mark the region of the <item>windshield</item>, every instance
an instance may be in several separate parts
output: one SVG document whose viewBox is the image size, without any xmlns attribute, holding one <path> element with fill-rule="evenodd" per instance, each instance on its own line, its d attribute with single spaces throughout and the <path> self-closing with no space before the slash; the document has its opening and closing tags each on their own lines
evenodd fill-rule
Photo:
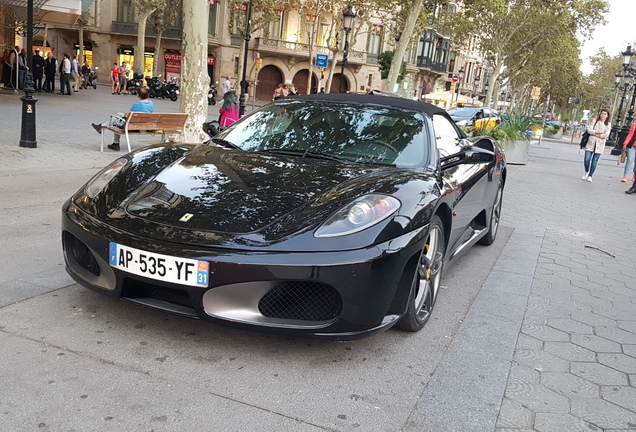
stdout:
<svg viewBox="0 0 636 432">
<path fill-rule="evenodd" d="M 465 107 L 461 107 L 459 108 L 454 108 L 447 111 L 450 116 L 455 117 L 464 117 L 468 118 L 473 116 L 479 108 L 470 107 L 472 108 Z"/>
<path fill-rule="evenodd" d="M 246 151 L 256 151 L 279 152 L 300 157 L 326 157 L 359 163 L 369 163 L 407 167 L 421 166 L 428 157 L 431 146 L 427 137 L 424 116 L 420 113 L 375 105 L 367 106 L 318 101 L 310 102 L 306 101 L 288 101 L 269 105 L 249 115 L 219 134 L 216 138 Z"/>
</svg>

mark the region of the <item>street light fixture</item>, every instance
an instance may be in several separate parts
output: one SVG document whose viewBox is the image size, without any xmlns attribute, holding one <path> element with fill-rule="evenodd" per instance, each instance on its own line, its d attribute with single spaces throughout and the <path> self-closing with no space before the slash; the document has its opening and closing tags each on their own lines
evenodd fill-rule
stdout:
<svg viewBox="0 0 636 432">
<path fill-rule="evenodd" d="M 459 91 L 462 80 L 463 75 L 465 71 L 464 67 L 462 66 L 459 71 L 458 74 L 458 79 L 455 91 L 456 95 L 456 106 L 458 105 Z M 452 99 L 451 97 L 451 101 L 452 103 Z"/>
<path fill-rule="evenodd" d="M 240 84 L 241 91 L 239 105 L 239 114 L 241 117 L 245 114 L 246 104 L 248 96 L 248 90 L 249 84 L 247 80 L 247 63 L 249 43 L 251 38 L 251 24 L 252 4 L 252 0 L 249 0 L 248 6 L 246 24 L 245 40 L 244 53 L 242 73 L 242 78 Z"/>
<path fill-rule="evenodd" d="M 341 66 L 341 75 L 340 80 L 339 93 L 343 93 L 344 75 L 344 70 L 347 63 L 349 47 L 348 37 L 353 25 L 356 15 L 353 11 L 351 5 L 347 5 L 347 10 L 343 14 L 343 28 L 345 32 L 345 39 L 344 43 L 343 56 Z"/>
<path fill-rule="evenodd" d="M 634 78 L 633 73 L 635 72 L 631 65 L 632 59 L 636 53 L 633 52 L 631 45 L 628 45 L 626 51 L 622 52 L 623 60 L 623 73 L 619 72 L 615 75 L 615 86 L 617 91 L 622 91 L 622 95 L 617 115 L 609 137 L 606 144 L 609 146 L 614 146 L 611 151 L 611 155 L 619 155 L 622 151 L 622 144 L 620 138 L 625 138 L 628 128 L 627 123 L 622 129 L 620 124 L 623 112 L 623 106 L 628 91 L 632 90 L 633 86 L 632 82 Z M 631 99 L 630 109 L 625 121 L 629 122 L 633 119 L 634 107 L 634 98 L 636 98 L 636 92 Z"/>
</svg>

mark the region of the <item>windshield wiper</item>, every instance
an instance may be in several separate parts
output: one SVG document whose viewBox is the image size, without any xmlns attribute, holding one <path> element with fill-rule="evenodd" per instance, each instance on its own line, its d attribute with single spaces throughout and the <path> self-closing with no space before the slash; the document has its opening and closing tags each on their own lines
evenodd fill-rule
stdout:
<svg viewBox="0 0 636 432">
<path fill-rule="evenodd" d="M 231 142 L 221 138 L 212 138 L 212 140 L 211 141 L 222 146 L 226 148 L 236 149 L 243 150 L 238 146 L 236 145 Z"/>
<path fill-rule="evenodd" d="M 330 160 L 344 162 L 349 163 L 353 163 L 351 160 L 329 154 L 317 152 L 312 152 L 308 150 L 288 149 L 271 148 L 267 149 L 261 150 L 261 152 L 266 152 L 280 154 L 285 155 L 298 156 L 304 158 L 312 158 Z"/>
</svg>

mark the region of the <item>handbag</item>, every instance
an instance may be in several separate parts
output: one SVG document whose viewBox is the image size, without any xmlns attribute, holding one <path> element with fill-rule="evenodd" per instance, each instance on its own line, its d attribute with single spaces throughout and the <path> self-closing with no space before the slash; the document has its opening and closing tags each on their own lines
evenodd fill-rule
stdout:
<svg viewBox="0 0 636 432">
<path fill-rule="evenodd" d="M 626 150 L 624 148 L 620 156 L 619 164 L 625 163 L 626 162 L 627 154 Z"/>
<path fill-rule="evenodd" d="M 590 135 L 587 131 L 585 131 L 582 136 L 580 143 L 580 147 L 581 149 L 585 148 L 588 142 Z"/>
</svg>

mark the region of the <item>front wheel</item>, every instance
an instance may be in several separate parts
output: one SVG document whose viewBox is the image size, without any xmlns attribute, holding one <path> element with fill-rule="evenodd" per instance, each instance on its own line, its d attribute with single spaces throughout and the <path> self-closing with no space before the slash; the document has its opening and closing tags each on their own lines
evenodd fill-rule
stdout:
<svg viewBox="0 0 636 432">
<path fill-rule="evenodd" d="M 174 93 L 172 93 L 169 95 L 169 99 L 172 101 L 176 101 L 178 99 L 178 95 Z"/>
<path fill-rule="evenodd" d="M 411 286 L 406 312 L 398 322 L 395 327 L 410 332 L 420 331 L 429 319 L 433 309 L 440 286 L 445 252 L 445 239 L 443 226 L 439 217 L 435 216 L 431 222 L 424 248 L 420 255 L 419 262 Z"/>
<path fill-rule="evenodd" d="M 491 245 L 495 241 L 499 226 L 501 213 L 503 192 L 503 185 L 500 180 L 497 190 L 495 198 L 491 212 L 491 215 L 488 226 L 488 231 L 485 236 L 481 238 L 478 242 L 478 244 L 485 245 Z"/>
</svg>

